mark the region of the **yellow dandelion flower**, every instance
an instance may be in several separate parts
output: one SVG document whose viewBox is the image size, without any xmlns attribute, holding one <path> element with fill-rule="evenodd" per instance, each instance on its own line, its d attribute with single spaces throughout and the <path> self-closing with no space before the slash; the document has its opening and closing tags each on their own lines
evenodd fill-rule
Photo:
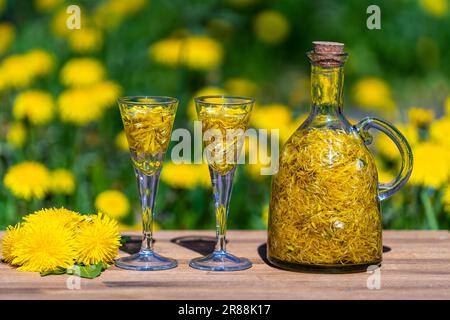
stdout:
<svg viewBox="0 0 450 320">
<path fill-rule="evenodd" d="M 376 149 L 381 155 L 390 160 L 396 160 L 400 158 L 400 154 L 397 147 L 393 141 L 387 136 L 382 134 L 375 137 L 374 141 Z M 419 139 L 419 135 L 416 127 L 409 124 L 408 125 L 397 123 L 399 124 L 395 124 L 396 128 L 402 133 L 410 145 L 413 146 L 417 143 Z"/>
<path fill-rule="evenodd" d="M 47 123 L 53 118 L 54 104 L 53 97 L 48 93 L 43 91 L 37 90 L 29 90 L 21 93 L 16 97 L 13 108 L 13 114 L 16 120 L 20 120 L 27 119 L 31 123 L 35 125 L 42 125 Z"/>
<path fill-rule="evenodd" d="M 194 97 L 204 96 L 217 95 L 225 95 L 226 93 L 227 92 L 223 89 L 214 87 L 206 87 L 202 89 L 201 89 L 194 94 Z M 198 120 L 197 116 L 196 107 L 194 99 L 191 99 L 191 100 L 188 106 L 188 110 L 187 110 L 189 118 L 192 120 Z"/>
<path fill-rule="evenodd" d="M 104 79 L 105 71 L 104 67 L 100 61 L 90 58 L 74 58 L 76 59 L 69 60 L 62 68 L 60 75 L 61 81 L 64 85 L 69 86 L 84 86 L 91 85 Z"/>
<path fill-rule="evenodd" d="M 447 213 L 450 214 L 450 188 L 448 185 L 445 189 L 442 199 L 443 203 L 444 203 L 444 207 Z"/>
<path fill-rule="evenodd" d="M 126 135 L 124 131 L 121 131 L 116 137 L 115 139 L 115 143 L 117 148 L 122 151 L 129 151 L 129 147 Z"/>
<path fill-rule="evenodd" d="M 50 191 L 55 194 L 65 194 L 69 195 L 73 193 L 75 189 L 75 178 L 73 174 L 69 171 L 65 169 L 56 169 L 50 173 Z"/>
<path fill-rule="evenodd" d="M 149 54 L 152 60 L 161 65 L 166 65 L 171 67 L 175 67 L 179 65 L 181 61 L 181 55 L 182 45 L 183 41 L 181 39 L 173 38 L 165 39 L 156 42 L 149 47 Z"/>
<path fill-rule="evenodd" d="M 37 211 L 24 217 L 23 219 L 26 224 L 37 224 L 35 225 L 43 224 L 47 221 L 51 220 L 56 221 L 63 226 L 69 229 L 75 230 L 79 223 L 85 219 L 85 217 L 74 211 L 62 207 L 60 208 L 45 208 Z"/>
<path fill-rule="evenodd" d="M 115 104 L 123 89 L 118 84 L 113 81 L 101 81 L 89 87 L 90 92 L 91 90 L 91 95 L 102 108 L 106 108 Z"/>
<path fill-rule="evenodd" d="M 122 218 L 128 214 L 130 210 L 130 205 L 128 199 L 125 194 L 119 191 L 115 190 L 108 190 L 102 192 L 96 197 L 95 202 L 95 206 L 97 210 L 106 214 L 116 219 Z"/>
<path fill-rule="evenodd" d="M 129 0 L 125 1 L 121 0 L 109 0 L 98 5 L 95 9 L 93 14 L 95 23 L 101 28 L 110 29 L 115 27 L 121 23 L 126 16 L 132 15 L 140 11 L 147 5 L 148 1 L 146 0 Z"/>
<path fill-rule="evenodd" d="M 68 35 L 68 40 L 69 46 L 72 51 L 79 53 L 89 53 L 97 51 L 101 48 L 103 42 L 103 38 L 102 34 L 99 30 L 92 28 L 88 27 L 84 27 L 77 30 L 72 30 Z"/>
<path fill-rule="evenodd" d="M 89 216 L 84 222 L 80 224 L 80 228 L 76 235 L 75 242 L 75 247 L 77 255 L 76 262 L 86 265 L 96 264 L 100 262 L 107 263 L 112 263 L 115 257 L 117 256 L 120 245 L 120 236 L 117 222 L 106 215 L 100 214 Z"/>
<path fill-rule="evenodd" d="M 444 107 L 446 115 L 450 115 L 450 96 L 448 96 L 445 101 L 444 103 Z"/>
<path fill-rule="evenodd" d="M 422 108 L 414 107 L 408 109 L 408 118 L 410 122 L 413 126 L 419 127 L 423 127 L 427 126 L 434 120 L 435 114 L 434 110 Z"/>
<path fill-rule="evenodd" d="M 53 69 L 55 63 L 54 58 L 51 54 L 44 50 L 40 49 L 33 49 L 24 55 L 26 66 L 32 73 L 33 75 L 38 76 L 43 76 L 49 74 Z"/>
<path fill-rule="evenodd" d="M 38 12 L 47 12 L 51 11 L 63 3 L 63 0 L 34 0 L 34 5 Z"/>
<path fill-rule="evenodd" d="M 244 78 L 240 78 L 236 77 L 237 78 L 232 78 L 227 80 L 224 85 L 226 91 L 230 93 L 231 95 L 253 97 L 257 95 L 258 91 L 258 86 L 253 82 L 249 80 Z"/>
<path fill-rule="evenodd" d="M 269 209 L 269 206 L 267 205 L 263 207 L 261 218 L 263 222 L 267 227 L 268 223 Z"/>
<path fill-rule="evenodd" d="M 57 103 L 60 117 L 63 122 L 70 123 L 75 125 L 82 126 L 99 119 L 103 114 L 104 108 L 97 102 L 96 98 L 92 96 L 92 91 L 87 88 L 71 88 L 73 89 L 68 89 L 62 92 L 58 98 Z"/>
<path fill-rule="evenodd" d="M 292 133 L 289 129 L 292 121 L 291 113 L 287 106 L 280 104 L 272 104 L 264 106 L 256 107 L 253 112 L 250 120 L 252 125 L 257 128 L 264 129 L 280 129 L 280 138 L 282 142 L 286 141 Z"/>
<path fill-rule="evenodd" d="M 167 163 L 164 170 L 162 170 L 161 176 L 161 180 L 173 188 L 189 189 L 197 186 L 208 187 L 210 184 L 210 182 L 207 165 L 193 164 L 183 164 Z"/>
<path fill-rule="evenodd" d="M 440 17 L 445 16 L 448 12 L 448 0 L 419 0 L 419 3 L 422 9 L 428 14 L 436 17 Z"/>
<path fill-rule="evenodd" d="M 430 138 L 435 141 L 445 144 L 450 147 L 450 117 L 446 116 L 433 122 L 430 126 L 429 129 Z"/>
<path fill-rule="evenodd" d="M 263 174 L 261 173 L 265 171 L 261 171 L 265 169 L 266 169 L 266 171 L 270 168 L 270 164 L 264 164 L 258 161 L 257 163 L 252 163 L 245 166 L 246 169 L 250 176 L 257 180 L 261 180 L 265 178 L 265 177 L 269 177 L 270 175 Z"/>
<path fill-rule="evenodd" d="M 67 19 L 69 18 L 69 14 L 66 12 L 67 6 L 62 6 L 60 10 L 56 11 L 52 18 L 51 25 L 50 27 L 53 34 L 58 37 L 66 37 L 71 34 L 74 30 L 67 28 Z M 83 14 L 83 12 L 86 12 L 82 6 L 81 8 L 80 23 L 81 29 L 89 25 L 90 22 L 87 14 Z"/>
<path fill-rule="evenodd" d="M 55 270 L 59 268 L 68 268 L 73 265 L 76 254 L 75 249 L 74 234 L 72 229 L 66 227 L 57 220 L 48 219 L 42 220 L 38 219 L 32 223 L 25 223 L 22 227 L 21 239 L 13 246 L 12 255 L 16 257 L 11 262 L 16 265 L 20 265 L 17 270 L 36 272 L 46 272 Z"/>
<path fill-rule="evenodd" d="M 386 82 L 381 79 L 372 77 L 367 77 L 369 78 L 364 78 L 358 81 L 353 89 L 353 99 L 356 105 L 364 109 L 370 110 L 372 109 L 380 111 L 385 113 L 389 113 L 395 110 L 395 104 L 392 99 L 391 94 L 391 90 L 389 86 Z"/>
<path fill-rule="evenodd" d="M 12 263 L 12 262 L 16 256 L 13 254 L 14 248 L 14 247 L 20 240 L 22 236 L 21 231 L 21 226 L 22 225 L 18 224 L 17 225 L 8 227 L 2 239 L 2 260 L 7 263 Z"/>
<path fill-rule="evenodd" d="M 278 44 L 284 41 L 287 37 L 290 31 L 290 26 L 288 21 L 285 16 L 278 12 L 273 10 L 267 10 L 259 13 L 256 17 L 254 23 L 254 31 L 258 39 L 268 44 Z"/>
<path fill-rule="evenodd" d="M 4 23 L 0 23 L 0 54 L 3 54 L 9 49 L 15 38 L 15 32 L 16 34 L 15 28 L 13 24 L 6 22 L 2 22 Z"/>
<path fill-rule="evenodd" d="M 31 84 L 35 77 L 31 70 L 25 67 L 28 62 L 24 55 L 14 54 L 16 55 L 11 55 L 5 58 L 0 65 L 0 74 L 4 82 L 3 87 L 23 88 Z"/>
<path fill-rule="evenodd" d="M 50 175 L 48 169 L 43 164 L 32 161 L 26 161 L 9 167 L 4 177 L 3 182 L 6 188 L 8 188 L 16 197 L 28 200 L 32 198 L 42 199 L 48 193 L 50 182 Z"/>
<path fill-rule="evenodd" d="M 194 70 L 210 70 L 214 69 L 221 64 L 223 57 L 223 49 L 221 43 L 214 39 L 206 36 L 190 36 L 183 40 L 182 49 L 182 63 L 188 67 Z"/>
<path fill-rule="evenodd" d="M 450 166 L 448 165 L 450 161 L 450 149 L 445 145 L 433 142 L 427 142 L 416 145 L 413 149 L 414 159 L 414 168 L 411 175 L 410 182 L 415 185 L 423 185 L 427 187 L 431 187 L 437 189 L 441 187 L 448 182 L 450 175 Z"/>
<path fill-rule="evenodd" d="M 6 141 L 10 144 L 18 148 L 22 147 L 26 140 L 26 130 L 23 124 L 19 122 L 18 122 L 11 124 L 8 130 L 6 138 Z"/>
</svg>

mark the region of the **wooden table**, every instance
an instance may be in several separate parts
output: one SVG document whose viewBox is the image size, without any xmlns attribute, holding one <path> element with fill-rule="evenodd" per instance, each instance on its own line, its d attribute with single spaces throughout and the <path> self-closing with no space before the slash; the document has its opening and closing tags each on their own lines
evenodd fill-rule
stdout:
<svg viewBox="0 0 450 320">
<path fill-rule="evenodd" d="M 19 272 L 4 264 L 0 264 L 0 299 L 450 299 L 450 233 L 446 231 L 384 231 L 384 242 L 385 249 L 383 265 L 380 270 L 375 273 L 341 274 L 340 275 L 296 273 L 273 268 L 264 262 L 266 231 L 229 231 L 228 236 L 229 241 L 228 250 L 236 255 L 250 258 L 253 263 L 252 269 L 236 272 L 209 272 L 192 269 L 188 265 L 189 260 L 209 250 L 213 244 L 212 231 L 161 231 L 156 234 L 156 247 L 158 252 L 177 259 L 180 266 L 171 270 L 151 272 L 128 271 L 112 267 L 94 280 L 82 279 L 78 283 L 68 275 L 40 277 L 39 273 Z M 377 283 L 377 276 L 381 276 L 380 289 L 376 289 Z M 135 246 L 128 246 L 125 250 L 132 251 L 137 248 L 137 241 Z M 368 282 L 373 289 L 367 289 Z"/>
</svg>

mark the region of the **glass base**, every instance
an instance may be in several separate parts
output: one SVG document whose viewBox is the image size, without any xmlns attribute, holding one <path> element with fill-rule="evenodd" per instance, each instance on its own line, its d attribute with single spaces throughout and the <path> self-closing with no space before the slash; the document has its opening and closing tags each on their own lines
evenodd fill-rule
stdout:
<svg viewBox="0 0 450 320">
<path fill-rule="evenodd" d="M 149 271 L 164 270 L 174 268 L 178 265 L 176 260 L 164 257 L 157 254 L 153 251 L 141 251 L 137 253 L 130 256 L 123 257 L 115 260 L 115 265 L 120 268 L 131 270 L 142 271 Z"/>
<path fill-rule="evenodd" d="M 211 254 L 207 256 L 194 259 L 190 261 L 189 265 L 193 268 L 210 271 L 233 271 L 244 270 L 249 268 L 253 265 L 248 259 L 244 258 L 239 258 L 232 255 L 228 253 L 221 251 L 216 251 Z"/>
</svg>

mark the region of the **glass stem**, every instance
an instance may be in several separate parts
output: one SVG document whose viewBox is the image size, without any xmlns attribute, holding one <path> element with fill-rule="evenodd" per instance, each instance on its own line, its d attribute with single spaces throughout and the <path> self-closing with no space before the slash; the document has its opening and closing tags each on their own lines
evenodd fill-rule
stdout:
<svg viewBox="0 0 450 320">
<path fill-rule="evenodd" d="M 226 252 L 226 240 L 227 220 L 230 200 L 231 196 L 234 173 L 236 168 L 224 175 L 221 175 L 214 170 L 210 166 L 210 172 L 213 190 L 214 204 L 215 213 L 216 219 L 216 239 L 215 252 L 224 253 Z"/>
<path fill-rule="evenodd" d="M 161 169 L 151 175 L 147 175 L 137 169 L 135 169 L 137 179 L 142 211 L 143 237 L 141 248 L 141 252 L 144 251 L 153 251 L 153 231 L 154 209 L 158 185 Z"/>
</svg>

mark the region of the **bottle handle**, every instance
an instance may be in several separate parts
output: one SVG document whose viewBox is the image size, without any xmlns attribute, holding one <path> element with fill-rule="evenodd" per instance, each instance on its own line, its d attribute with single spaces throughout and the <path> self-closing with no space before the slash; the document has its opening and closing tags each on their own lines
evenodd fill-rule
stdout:
<svg viewBox="0 0 450 320">
<path fill-rule="evenodd" d="M 379 119 L 371 117 L 366 117 L 356 124 L 354 127 L 367 145 L 372 143 L 372 137 L 369 133 L 368 130 L 372 128 L 379 130 L 388 136 L 396 145 L 401 155 L 402 161 L 400 171 L 395 179 L 386 183 L 378 183 L 378 187 L 379 193 L 377 198 L 381 201 L 387 199 L 399 190 L 408 180 L 411 174 L 413 165 L 413 157 L 411 148 L 404 136 L 400 132 L 399 130 L 389 123 Z"/>
</svg>

